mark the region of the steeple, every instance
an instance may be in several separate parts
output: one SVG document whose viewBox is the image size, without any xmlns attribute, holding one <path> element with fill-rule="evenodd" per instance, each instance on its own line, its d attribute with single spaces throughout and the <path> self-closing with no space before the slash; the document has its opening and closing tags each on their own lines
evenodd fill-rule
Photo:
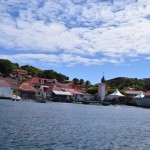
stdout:
<svg viewBox="0 0 150 150">
<path fill-rule="evenodd" d="M 101 80 L 101 83 L 106 83 L 106 81 L 104 75 L 103 76 Z"/>
</svg>

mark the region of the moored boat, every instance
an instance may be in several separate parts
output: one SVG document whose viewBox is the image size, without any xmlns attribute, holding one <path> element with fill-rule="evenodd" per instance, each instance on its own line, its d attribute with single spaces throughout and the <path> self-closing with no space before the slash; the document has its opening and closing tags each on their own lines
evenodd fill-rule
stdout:
<svg viewBox="0 0 150 150">
<path fill-rule="evenodd" d="M 101 105 L 106 106 L 108 106 L 112 103 L 108 102 L 104 102 L 106 101 L 102 102 L 101 101 Z"/>
<path fill-rule="evenodd" d="M 13 101 L 17 101 L 22 100 L 20 96 L 14 95 L 12 95 L 11 98 Z"/>
<path fill-rule="evenodd" d="M 45 99 L 36 99 L 35 102 L 42 103 L 46 103 L 48 101 Z"/>
</svg>

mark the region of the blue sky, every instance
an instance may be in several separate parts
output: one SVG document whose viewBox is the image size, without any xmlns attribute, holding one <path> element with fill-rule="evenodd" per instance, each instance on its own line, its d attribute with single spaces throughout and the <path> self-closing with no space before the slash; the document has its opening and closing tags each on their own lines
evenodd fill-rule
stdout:
<svg viewBox="0 0 150 150">
<path fill-rule="evenodd" d="M 68 76 L 71 80 L 75 77 L 82 79 L 91 81 L 92 84 L 99 83 L 104 71 L 107 79 L 118 77 L 122 77 L 145 78 L 150 77 L 150 73 L 149 69 L 150 63 L 150 0 L 62 0 L 64 1 L 56 0 L 38 0 L 34 1 L 30 0 L 0 0 L 0 59 L 8 59 L 15 63 L 22 65 L 28 64 L 43 69 L 52 69 Z"/>
</svg>

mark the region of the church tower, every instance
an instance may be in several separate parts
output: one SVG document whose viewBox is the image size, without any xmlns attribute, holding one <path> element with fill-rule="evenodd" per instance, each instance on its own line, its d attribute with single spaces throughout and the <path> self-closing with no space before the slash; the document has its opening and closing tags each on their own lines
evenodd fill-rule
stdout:
<svg viewBox="0 0 150 150">
<path fill-rule="evenodd" d="M 100 96 L 100 98 L 102 102 L 105 98 L 105 94 L 106 82 L 104 75 L 101 80 L 101 83 L 99 84 L 98 93 L 99 98 Z"/>
</svg>

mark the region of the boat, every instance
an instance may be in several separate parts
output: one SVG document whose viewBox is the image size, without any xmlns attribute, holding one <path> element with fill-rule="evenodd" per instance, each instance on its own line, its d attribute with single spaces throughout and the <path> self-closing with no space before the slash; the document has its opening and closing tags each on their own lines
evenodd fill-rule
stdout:
<svg viewBox="0 0 150 150">
<path fill-rule="evenodd" d="M 102 100 L 101 105 L 106 106 L 108 106 L 112 103 L 109 102 L 103 101 Z"/>
<path fill-rule="evenodd" d="M 46 103 L 48 101 L 45 99 L 36 99 L 35 102 L 42 103 Z"/>
<path fill-rule="evenodd" d="M 11 98 L 13 101 L 17 101 L 22 100 L 21 97 L 14 94 L 11 96 Z"/>
<path fill-rule="evenodd" d="M 142 92 L 141 94 L 136 96 L 133 98 L 135 101 L 138 107 L 139 106 L 146 107 L 150 107 L 150 96 L 145 96 Z"/>
</svg>

